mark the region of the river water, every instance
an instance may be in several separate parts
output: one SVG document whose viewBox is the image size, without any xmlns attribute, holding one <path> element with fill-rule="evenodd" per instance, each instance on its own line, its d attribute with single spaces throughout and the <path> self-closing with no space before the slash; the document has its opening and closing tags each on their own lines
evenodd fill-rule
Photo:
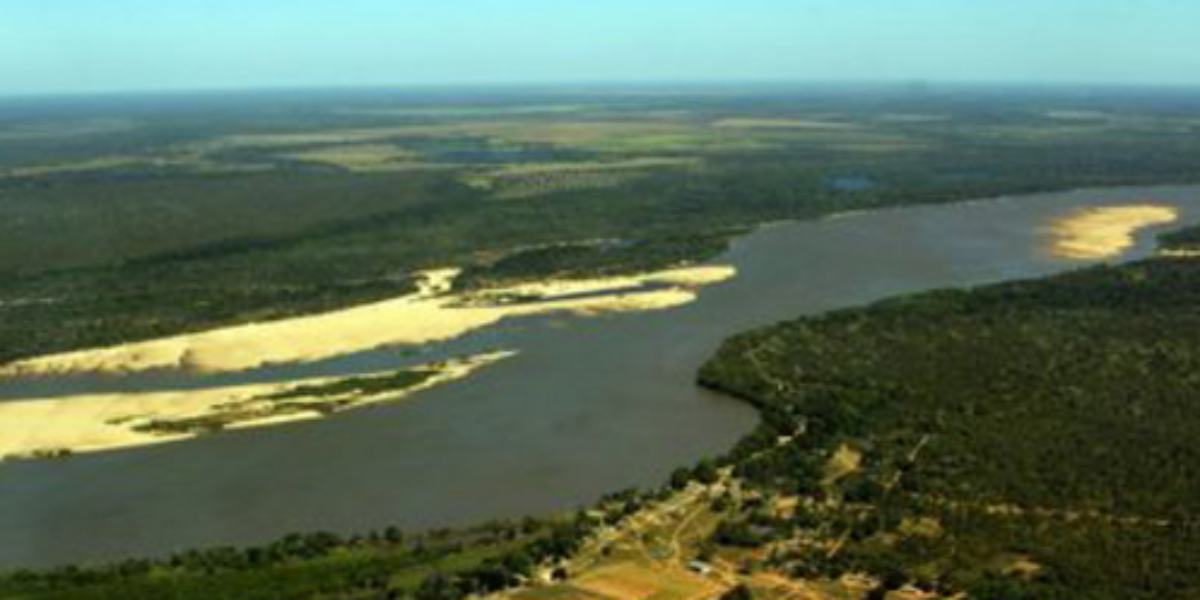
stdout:
<svg viewBox="0 0 1200 600">
<path fill-rule="evenodd" d="M 393 525 L 415 530 L 580 507 L 611 490 L 660 484 L 672 469 L 724 451 L 756 424 L 755 412 L 741 403 L 694 387 L 694 373 L 725 337 L 749 328 L 914 291 L 1040 276 L 1092 263 L 1048 256 L 1044 226 L 1083 207 L 1149 202 L 1179 207 L 1183 223 L 1200 222 L 1200 186 L 1079 191 L 880 211 L 764 227 L 736 242 L 718 262 L 736 265 L 739 273 L 733 280 L 705 289 L 695 303 L 667 311 L 588 318 L 545 316 L 510 321 L 422 354 L 381 350 L 317 364 L 263 370 L 233 378 L 255 380 L 370 371 L 488 348 L 513 348 L 521 353 L 473 376 L 395 404 L 376 405 L 318 421 L 232 432 L 188 442 L 78 456 L 65 460 L 0 463 L 0 568 L 159 555 L 190 547 L 265 542 L 295 531 L 328 530 L 350 533 Z M 218 382 L 178 374 L 127 379 L 79 378 L 38 382 L 0 382 L 0 397 L 65 394 L 102 389 L 143 389 L 206 385 Z M 1154 250 L 1152 228 L 1120 260 L 1144 257 Z"/>
</svg>

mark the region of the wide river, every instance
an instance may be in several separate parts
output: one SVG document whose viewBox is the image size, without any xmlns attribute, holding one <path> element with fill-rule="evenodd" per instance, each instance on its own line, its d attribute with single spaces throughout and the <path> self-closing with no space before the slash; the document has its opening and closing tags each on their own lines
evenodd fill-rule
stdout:
<svg viewBox="0 0 1200 600">
<path fill-rule="evenodd" d="M 79 456 L 64 460 L 13 462 L 0 465 L 0 568 L 161 554 L 189 547 L 264 542 L 294 531 L 325 530 L 359 532 L 392 524 L 414 530 L 579 507 L 614 489 L 659 485 L 672 469 L 724 451 L 756 424 L 756 414 L 744 404 L 696 388 L 694 372 L 725 337 L 753 327 L 914 291 L 1045 275 L 1090 263 L 1051 257 L 1046 251 L 1046 224 L 1082 208 L 1150 202 L 1180 208 L 1182 224 L 1200 221 L 1200 186 L 1143 189 L 1092 190 L 890 210 L 765 227 L 739 240 L 719 261 L 737 266 L 738 277 L 704 290 L 694 304 L 666 311 L 590 318 L 540 317 L 509 321 L 449 345 L 438 352 L 453 353 L 493 347 L 516 348 L 520 354 L 464 380 L 420 394 L 407 401 L 352 411 L 324 420 L 221 434 L 194 441 Z M 171 375 L 127 380 L 97 379 L 0 383 L 0 398 L 104 388 L 147 388 L 211 384 Z M 430 358 L 381 350 L 317 365 L 269 370 L 245 376 L 250 379 L 367 371 Z M 1120 260 L 1144 257 L 1154 250 L 1152 228 Z"/>
</svg>

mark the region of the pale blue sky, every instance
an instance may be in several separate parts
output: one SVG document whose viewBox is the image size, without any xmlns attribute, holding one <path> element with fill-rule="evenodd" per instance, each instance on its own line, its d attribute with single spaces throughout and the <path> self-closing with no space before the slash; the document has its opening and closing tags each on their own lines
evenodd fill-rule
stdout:
<svg viewBox="0 0 1200 600">
<path fill-rule="evenodd" d="M 0 0 L 0 95 L 26 93 L 357 85 L 778 81 L 895 81 L 1200 84 L 1200 0 L 185 0 Z"/>
</svg>

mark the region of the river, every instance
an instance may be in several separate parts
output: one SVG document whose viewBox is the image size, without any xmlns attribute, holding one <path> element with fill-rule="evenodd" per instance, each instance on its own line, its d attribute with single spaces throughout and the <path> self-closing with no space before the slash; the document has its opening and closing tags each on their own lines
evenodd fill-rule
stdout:
<svg viewBox="0 0 1200 600">
<path fill-rule="evenodd" d="M 694 372 L 726 337 L 753 327 L 915 291 L 1046 275 L 1095 262 L 1051 257 L 1045 250 L 1045 225 L 1082 207 L 1151 202 L 1180 208 L 1182 224 L 1200 221 L 1200 186 L 1078 191 L 889 210 L 766 226 L 738 240 L 718 262 L 736 265 L 738 277 L 703 290 L 695 303 L 666 311 L 587 318 L 547 316 L 508 321 L 421 355 L 385 349 L 316 364 L 265 370 L 237 377 L 251 380 L 370 371 L 482 348 L 514 348 L 521 353 L 471 377 L 397 403 L 372 406 L 317 421 L 226 433 L 187 442 L 77 456 L 66 460 L 0 463 L 0 568 L 162 555 L 190 547 L 264 542 L 294 531 L 360 532 L 389 525 L 416 530 L 581 507 L 608 491 L 661 484 L 672 469 L 726 450 L 756 424 L 756 414 L 745 404 L 696 388 Z M 0 383 L 0 401 L 33 393 L 66 394 L 95 389 L 133 389 L 212 384 L 178 375 L 123 379 L 99 378 Z M 1143 257 L 1152 252 L 1154 228 L 1142 232 L 1121 260 Z"/>
</svg>

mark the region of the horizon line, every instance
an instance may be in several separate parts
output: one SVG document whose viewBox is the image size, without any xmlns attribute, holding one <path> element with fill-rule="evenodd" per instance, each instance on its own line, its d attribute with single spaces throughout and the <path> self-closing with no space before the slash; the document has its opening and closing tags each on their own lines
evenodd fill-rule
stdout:
<svg viewBox="0 0 1200 600">
<path fill-rule="evenodd" d="M 122 89 L 37 90 L 10 92 L 0 90 L 0 101 L 21 100 L 108 98 L 139 96 L 174 96 L 240 94 L 407 92 L 467 91 L 474 92 L 540 91 L 566 94 L 612 92 L 655 89 L 661 93 L 675 93 L 742 89 L 748 91 L 799 91 L 803 89 L 846 89 L 863 88 L 920 91 L 982 89 L 1086 91 L 1200 91 L 1200 83 L 1168 81 L 1159 82 L 1099 81 L 986 80 L 945 80 L 914 78 L 892 78 L 841 80 L 815 79 L 752 79 L 714 78 L 709 79 L 651 80 L 605 80 L 562 82 L 517 81 L 501 82 L 413 82 L 409 83 L 313 84 L 246 86 L 145 87 Z"/>
</svg>

